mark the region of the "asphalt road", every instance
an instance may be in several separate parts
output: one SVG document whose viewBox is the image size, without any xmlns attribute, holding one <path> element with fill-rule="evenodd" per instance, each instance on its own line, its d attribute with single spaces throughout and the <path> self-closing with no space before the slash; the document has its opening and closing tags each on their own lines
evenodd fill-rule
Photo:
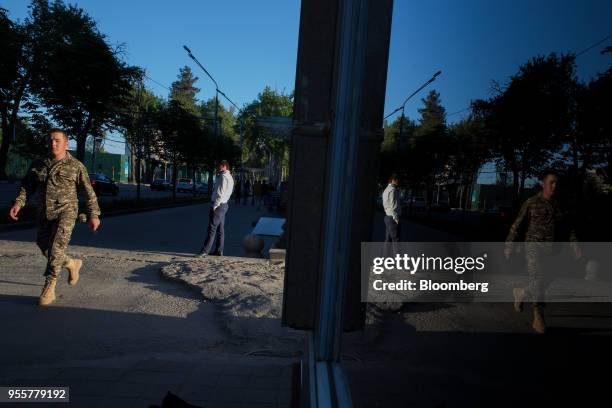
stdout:
<svg viewBox="0 0 612 408">
<path fill-rule="evenodd" d="M 18 183 L 0 183 L 0 207 L 9 206 L 12 202 L 18 192 L 20 184 Z M 119 188 L 119 193 L 116 197 L 106 194 L 99 197 L 99 200 L 106 201 L 111 201 L 119 199 L 124 199 L 135 198 L 137 194 L 137 186 L 132 184 L 118 184 Z M 146 198 L 156 198 L 171 197 L 172 195 L 171 191 L 151 191 L 149 185 L 143 184 L 141 187 L 141 197 Z M 177 192 L 177 196 L 191 196 L 191 193 Z"/>
</svg>

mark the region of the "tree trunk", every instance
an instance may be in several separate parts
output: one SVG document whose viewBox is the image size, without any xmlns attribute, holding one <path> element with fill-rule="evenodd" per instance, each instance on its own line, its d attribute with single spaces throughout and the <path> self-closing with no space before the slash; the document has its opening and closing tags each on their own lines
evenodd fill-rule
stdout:
<svg viewBox="0 0 612 408">
<path fill-rule="evenodd" d="M 522 173 L 521 171 L 520 185 L 519 196 L 519 200 L 523 200 L 522 199 L 524 195 L 524 190 L 525 186 L 526 174 L 524 170 Z"/>
<path fill-rule="evenodd" d="M 176 199 L 176 195 L 177 167 L 177 163 L 175 160 L 172 164 L 172 187 L 173 185 L 172 194 L 172 200 L 175 201 Z"/>
<path fill-rule="evenodd" d="M 192 177 L 193 183 L 193 197 L 195 198 L 197 194 L 196 181 L 196 167 L 194 166 L 192 171 L 193 179 Z"/>
<path fill-rule="evenodd" d="M 3 180 L 7 178 L 6 168 L 8 164 L 8 153 L 18 118 L 18 114 L 23 96 L 28 82 L 29 82 L 29 72 L 23 76 L 10 110 L 10 119 L 9 116 L 9 107 L 5 106 L 1 114 L 2 118 L 2 141 L 0 147 L 0 180 Z"/>
<path fill-rule="evenodd" d="M 517 169 L 516 168 L 512 168 L 513 178 L 513 191 L 512 206 L 514 211 L 518 210 L 520 202 L 519 191 L 519 173 Z"/>
<path fill-rule="evenodd" d="M 140 155 L 138 155 L 137 160 L 137 170 L 136 177 L 137 189 L 137 193 L 136 197 L 139 201 L 141 197 L 141 181 L 142 165 L 142 161 Z"/>
<path fill-rule="evenodd" d="M 76 149 L 76 158 L 83 163 L 84 163 L 85 157 L 85 150 L 86 146 L 87 134 L 77 134 L 76 137 L 77 146 Z M 93 168 L 89 170 L 92 172 L 96 172 L 94 168 Z"/>
</svg>

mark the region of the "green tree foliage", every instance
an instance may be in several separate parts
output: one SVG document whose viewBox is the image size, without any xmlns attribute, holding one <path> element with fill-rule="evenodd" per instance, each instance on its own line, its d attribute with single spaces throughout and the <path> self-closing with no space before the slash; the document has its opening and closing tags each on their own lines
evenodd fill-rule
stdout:
<svg viewBox="0 0 612 408">
<path fill-rule="evenodd" d="M 575 132 L 570 137 L 569 148 L 567 155 L 576 171 L 580 165 L 582 170 L 595 166 L 605 164 L 612 170 L 612 151 L 610 145 L 612 141 L 612 121 L 611 117 L 612 107 L 612 66 L 584 86 L 581 86 L 578 96 L 578 102 Z"/>
<path fill-rule="evenodd" d="M 414 135 L 418 125 L 412 120 L 410 118 L 399 116 L 391 123 L 385 123 L 383 127 L 384 135 L 383 142 L 381 148 L 381 152 L 392 152 L 404 149 L 414 140 Z M 400 134 L 400 129 L 401 131 L 401 137 Z"/>
<path fill-rule="evenodd" d="M 116 127 L 119 118 L 118 111 L 126 108 L 126 97 L 129 93 L 133 79 L 138 77 L 140 70 L 135 67 L 128 66 L 119 59 L 119 51 L 111 48 L 103 34 L 97 29 L 95 21 L 80 8 L 57 1 L 49 4 L 44 0 L 37 0 L 32 3 L 31 16 L 34 31 L 45 33 L 40 38 L 42 52 L 37 61 L 39 74 L 32 79 L 32 90 L 53 121 L 67 130 L 70 136 L 77 141 L 77 158 L 83 161 L 85 150 L 86 140 L 89 135 L 96 136 Z"/>
<path fill-rule="evenodd" d="M 243 123 L 245 154 L 246 163 L 251 166 L 259 167 L 263 165 L 270 156 L 272 154 L 283 158 L 288 148 L 287 142 L 257 126 L 257 118 L 270 116 L 275 117 L 291 117 L 293 113 L 293 94 L 275 91 L 267 85 L 256 99 L 247 105 L 241 112 L 237 120 Z"/>
<path fill-rule="evenodd" d="M 1 52 L 0 63 L 0 114 L 2 138 L 0 145 L 0 179 L 6 179 L 6 170 L 9 149 L 19 130 L 23 130 L 23 122 L 18 116 L 21 109 L 28 100 L 29 94 L 29 88 L 32 77 L 36 75 L 35 55 L 40 51 L 36 33 L 32 29 L 32 25 L 29 21 L 21 25 L 8 19 L 7 10 L 0 8 L 0 48 Z"/>
<path fill-rule="evenodd" d="M 533 58 L 519 68 L 519 72 L 511 77 L 507 87 L 498 89 L 496 95 L 485 101 L 476 101 L 474 105 L 477 112 L 484 119 L 488 134 L 496 143 L 496 159 L 505 168 L 512 171 L 514 179 L 514 201 L 517 206 L 527 178 L 538 175 L 545 167 L 549 167 L 566 140 L 568 134 L 572 133 L 576 106 L 576 95 L 578 84 L 575 75 L 575 58 L 571 55 L 559 56 L 552 54 L 547 57 L 539 57 Z"/>
<path fill-rule="evenodd" d="M 224 106 L 220 98 L 218 108 L 218 117 L 220 128 L 220 134 L 233 140 L 237 145 L 240 142 L 239 133 L 235 115 L 235 110 L 232 106 L 229 110 Z M 214 97 L 199 104 L 198 109 L 201 116 L 207 125 L 214 129 L 215 106 L 216 102 Z"/>
<path fill-rule="evenodd" d="M 131 90 L 126 98 L 126 108 L 119 113 L 117 124 L 123 130 L 126 143 L 128 144 L 133 155 L 136 159 L 136 164 L 134 173 L 136 177 L 137 187 L 137 199 L 140 199 L 140 192 L 142 164 L 150 160 L 152 155 L 156 150 L 158 134 L 156 119 L 159 111 L 162 106 L 162 100 L 146 89 L 141 81 L 137 81 L 132 86 Z"/>
<path fill-rule="evenodd" d="M 194 86 L 198 79 L 199 78 L 194 76 L 190 66 L 185 66 L 179 69 L 178 79 L 171 84 L 170 99 L 180 104 L 185 109 L 195 114 L 198 112 L 198 108 L 196 96 L 200 89 Z"/>
<path fill-rule="evenodd" d="M 449 159 L 450 138 L 447 131 L 445 108 L 441 105 L 440 94 L 433 89 L 422 101 L 423 107 L 418 110 L 421 115 L 418 127 L 415 131 L 414 141 L 411 146 L 409 160 L 409 164 L 415 184 L 425 187 L 427 203 L 431 204 L 432 197 L 435 183 L 440 181 L 446 177 L 445 167 Z"/>
</svg>

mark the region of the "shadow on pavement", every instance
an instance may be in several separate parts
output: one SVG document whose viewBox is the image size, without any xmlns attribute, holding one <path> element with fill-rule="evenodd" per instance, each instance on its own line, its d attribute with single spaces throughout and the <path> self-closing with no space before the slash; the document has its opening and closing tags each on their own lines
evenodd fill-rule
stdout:
<svg viewBox="0 0 612 408">
<path fill-rule="evenodd" d="M 587 401 L 597 396 L 604 405 L 609 405 L 609 376 L 593 366 L 606 370 L 612 362 L 612 307 L 608 305 L 555 305 L 549 308 L 577 309 L 593 308 L 608 315 L 605 326 L 594 327 L 586 321 L 563 321 L 558 318 L 563 315 L 551 313 L 549 331 L 546 335 L 537 335 L 530 332 L 486 332 L 482 330 L 463 331 L 459 330 L 440 331 L 418 330 L 404 319 L 403 312 L 416 314 L 432 310 L 443 310 L 451 305 L 423 305 L 402 308 L 403 313 L 390 312 L 377 324 L 368 327 L 364 333 L 345 335 L 343 348 L 348 355 L 357 356 L 359 361 L 346 361 L 346 365 L 355 407 L 505 407 L 542 406 L 569 406 L 571 401 L 580 401 L 575 406 L 592 406 Z M 528 314 L 516 315 L 516 319 L 529 320 Z M 499 311 L 510 305 L 498 304 Z M 367 332 L 375 333 L 368 337 Z"/>
</svg>

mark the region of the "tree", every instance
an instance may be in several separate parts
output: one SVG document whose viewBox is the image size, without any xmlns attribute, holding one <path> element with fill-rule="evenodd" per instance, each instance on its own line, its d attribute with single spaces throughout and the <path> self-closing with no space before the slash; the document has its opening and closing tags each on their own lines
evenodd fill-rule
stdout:
<svg viewBox="0 0 612 408">
<path fill-rule="evenodd" d="M 15 139 L 17 131 L 20 126 L 21 120 L 18 115 L 23 105 L 28 99 L 28 92 L 31 79 L 36 73 L 35 55 L 41 50 L 38 46 L 36 33 L 32 29 L 32 23 L 17 24 L 8 19 L 7 10 L 0 8 L 0 49 L 2 53 L 0 60 L 0 114 L 2 138 L 0 145 L 0 180 L 7 178 L 6 169 L 10 145 Z"/>
<path fill-rule="evenodd" d="M 43 114 L 35 114 L 26 119 L 20 118 L 16 125 L 15 138 L 12 146 L 16 152 L 25 157 L 33 159 L 48 154 L 48 147 L 47 136 L 50 130 L 53 126 Z"/>
<path fill-rule="evenodd" d="M 211 148 L 211 142 L 208 137 L 214 125 L 211 121 L 204 120 L 205 124 L 202 124 L 201 110 L 196 98 L 196 96 L 200 89 L 194 86 L 199 78 L 193 76 L 191 69 L 187 65 L 179 70 L 179 74 L 176 81 L 171 84 L 170 101 L 182 109 L 180 117 L 183 120 L 176 122 L 179 140 L 178 140 L 181 158 L 192 172 L 194 181 L 193 194 L 196 195 L 195 178 L 195 173 L 200 165 L 204 165 L 209 171 L 209 189 L 212 185 L 212 169 L 214 166 L 214 149 Z"/>
<path fill-rule="evenodd" d="M 431 207 L 434 186 L 442 182 L 447 176 L 446 167 L 449 160 L 450 148 L 450 139 L 448 135 L 446 123 L 446 109 L 441 105 L 440 94 L 435 90 L 431 90 L 427 96 L 422 101 L 424 106 L 417 111 L 421 114 L 418 127 L 415 132 L 410 161 L 412 172 L 415 182 L 425 186 L 426 194 L 426 200 L 428 204 L 428 213 Z"/>
<path fill-rule="evenodd" d="M 547 57 L 538 57 L 530 59 L 527 63 L 521 66 L 518 73 L 510 78 L 509 84 L 504 88 L 498 88 L 495 95 L 487 101 L 475 101 L 474 108 L 485 121 L 485 127 L 490 137 L 496 140 L 496 161 L 514 175 L 513 203 L 517 208 L 525 185 L 525 180 L 540 173 L 544 168 L 550 166 L 568 134 L 572 133 L 577 85 L 574 59 L 572 55 L 559 56 L 552 54 Z"/>
<path fill-rule="evenodd" d="M 384 122 L 383 127 L 384 134 L 381 146 L 381 155 L 379 175 L 379 182 L 384 185 L 392 174 L 396 174 L 400 179 L 403 185 L 410 186 L 414 185 L 412 175 L 411 167 L 408 163 L 414 141 L 414 135 L 417 128 L 416 122 L 410 119 L 405 117 L 402 129 L 402 136 L 400 141 L 400 130 L 401 116 L 395 119 L 391 124 Z"/>
<path fill-rule="evenodd" d="M 609 116 L 612 111 L 612 68 L 609 68 L 587 84 L 580 87 L 577 99 L 577 107 L 576 128 L 570 142 L 571 148 L 567 153 L 576 172 L 584 173 L 585 169 L 603 164 L 612 165 L 612 159 L 611 145 L 612 141 L 612 121 Z"/>
<path fill-rule="evenodd" d="M 124 137 L 129 146 L 131 151 L 136 158 L 136 163 L 135 170 L 137 186 L 137 199 L 140 199 L 142 178 L 142 163 L 150 159 L 152 153 L 157 140 L 158 133 L 156 119 L 159 110 L 162 104 L 161 100 L 151 92 L 145 89 L 142 80 L 134 83 L 127 100 L 129 108 L 121 112 L 118 123 L 124 130 Z"/>
<path fill-rule="evenodd" d="M 258 94 L 257 98 L 243 108 L 236 121 L 243 124 L 244 147 L 247 164 L 256 167 L 261 167 L 265 164 L 287 166 L 287 161 L 283 159 L 287 157 L 288 147 L 288 142 L 258 126 L 257 121 L 259 117 L 291 117 L 293 113 L 293 94 L 275 91 L 267 85 L 262 92 Z"/>
<path fill-rule="evenodd" d="M 227 109 L 220 100 L 217 110 L 217 114 L 220 128 L 220 134 L 233 140 L 237 143 L 239 143 L 239 131 L 237 131 L 237 127 L 236 117 L 234 116 L 235 110 L 233 107 Z M 216 106 L 215 98 L 211 98 L 203 102 L 198 107 L 199 113 L 206 123 L 210 125 L 211 128 L 214 128 L 214 114 Z"/>
<path fill-rule="evenodd" d="M 104 35 L 97 29 L 95 21 L 80 8 L 57 1 L 50 5 L 44 0 L 33 1 L 31 13 L 34 22 L 40 22 L 45 35 L 39 42 L 44 52 L 38 63 L 39 75 L 33 78 L 32 89 L 37 99 L 45 108 L 47 114 L 59 125 L 64 128 L 77 144 L 77 158 L 83 161 L 87 137 L 101 134 L 116 127 L 119 117 L 118 112 L 126 107 L 126 97 L 129 93 L 131 83 L 140 73 L 139 68 L 128 66 L 119 59 L 119 50 L 113 50 L 108 44 Z"/>
<path fill-rule="evenodd" d="M 465 210 L 467 209 L 467 203 L 470 197 L 469 191 L 481 166 L 491 158 L 492 147 L 484 131 L 484 124 L 483 119 L 475 115 L 471 115 L 470 117 L 452 125 L 449 128 L 449 135 L 451 139 L 451 145 L 449 159 L 448 174 L 448 178 L 458 189 L 458 196 L 459 207 Z"/>
<path fill-rule="evenodd" d="M 181 105 L 184 109 L 196 114 L 198 110 L 196 95 L 201 90 L 194 85 L 198 78 L 194 76 L 189 66 L 185 66 L 179 69 L 178 79 L 171 84 L 170 99 L 175 101 Z"/>
<path fill-rule="evenodd" d="M 402 118 L 400 115 L 390 124 L 385 122 L 383 126 L 384 135 L 381 147 L 381 152 L 389 152 L 394 151 L 396 152 L 402 149 L 405 149 L 414 137 L 414 133 L 417 127 L 416 122 L 407 117 Z M 400 135 L 400 126 L 401 128 L 401 138 Z M 403 119 L 403 125 L 401 124 Z"/>
<path fill-rule="evenodd" d="M 176 183 L 178 166 L 186 162 L 190 166 L 195 166 L 201 158 L 200 154 L 204 151 L 204 147 L 207 143 L 204 139 L 205 134 L 200 123 L 200 119 L 190 111 L 186 109 L 182 103 L 172 99 L 159 110 L 156 120 L 159 130 L 159 142 L 157 149 L 158 154 L 172 166 L 173 199 L 176 199 Z"/>
</svg>

